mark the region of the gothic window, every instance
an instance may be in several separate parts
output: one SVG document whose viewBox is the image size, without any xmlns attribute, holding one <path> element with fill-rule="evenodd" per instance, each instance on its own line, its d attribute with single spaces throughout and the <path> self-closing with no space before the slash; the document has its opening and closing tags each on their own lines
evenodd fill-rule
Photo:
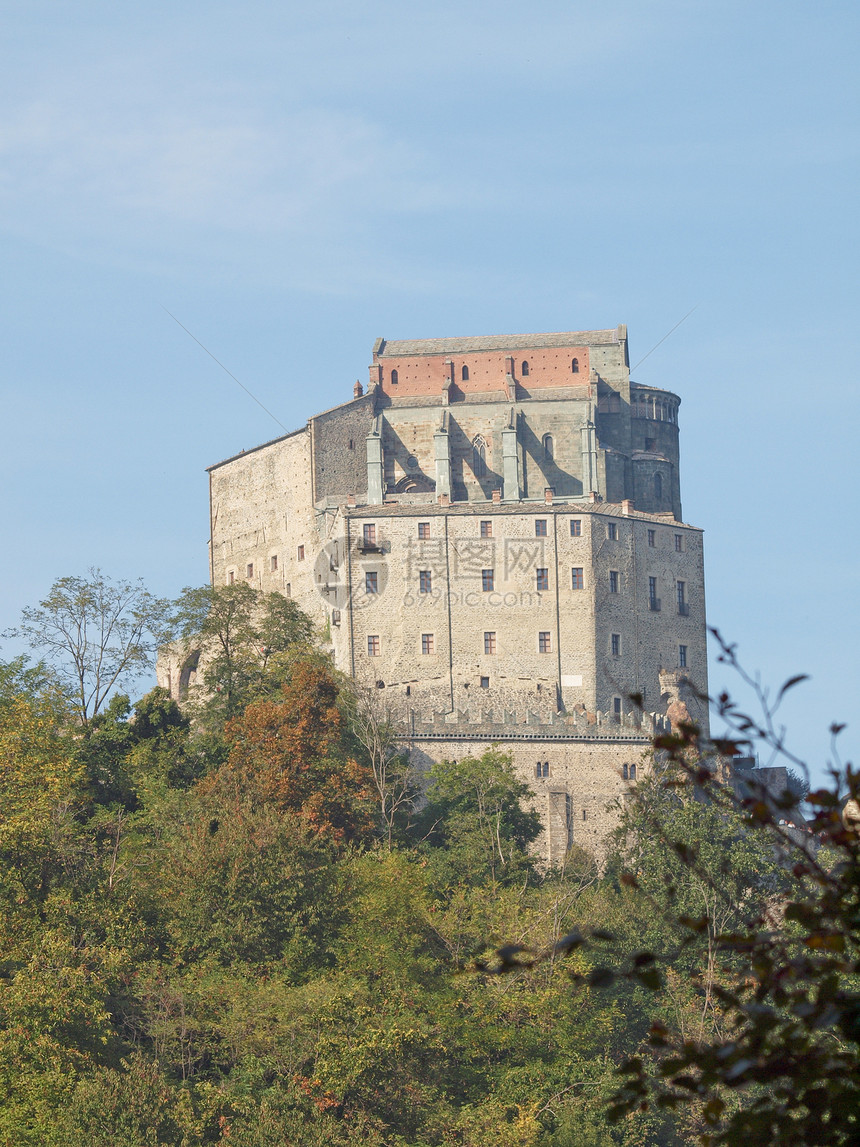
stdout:
<svg viewBox="0 0 860 1147">
<path fill-rule="evenodd" d="M 527 360 L 523 360 L 521 366 L 521 374 L 523 378 L 529 376 L 529 364 Z"/>
<path fill-rule="evenodd" d="M 461 371 L 461 380 L 465 381 L 469 379 L 469 369 L 467 365 L 463 365 Z"/>
<path fill-rule="evenodd" d="M 663 482 L 662 475 L 658 473 L 654 477 L 654 496 L 657 501 L 661 501 L 663 496 Z"/>
<path fill-rule="evenodd" d="M 543 437 L 543 444 L 544 456 L 546 460 L 553 460 L 554 456 L 554 445 L 552 436 L 548 434 Z"/>
<path fill-rule="evenodd" d="M 472 467 L 475 477 L 480 478 L 486 476 L 486 449 L 485 442 L 482 436 L 478 435 L 473 441 L 472 446 Z"/>
<path fill-rule="evenodd" d="M 398 372 L 396 369 L 392 369 L 391 374 L 391 385 L 398 385 L 399 379 Z"/>
<path fill-rule="evenodd" d="M 572 360 L 572 373 L 579 373 L 579 363 L 578 358 L 574 357 Z"/>
</svg>

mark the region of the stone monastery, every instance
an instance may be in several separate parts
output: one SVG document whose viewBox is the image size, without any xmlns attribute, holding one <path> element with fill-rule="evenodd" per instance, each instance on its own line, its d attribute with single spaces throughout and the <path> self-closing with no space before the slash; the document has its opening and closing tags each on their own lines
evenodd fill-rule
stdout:
<svg viewBox="0 0 860 1147">
<path fill-rule="evenodd" d="M 243 580 L 260 589 L 288 594 L 322 626 L 339 669 L 382 689 L 401 721 L 404 742 L 418 763 L 478 754 L 495 742 L 512 753 L 516 768 L 535 791 L 544 822 L 543 854 L 556 864 L 573 841 L 595 849 L 613 818 L 606 808 L 636 774 L 652 733 L 689 712 L 707 732 L 707 709 L 696 700 L 707 688 L 702 533 L 683 521 L 679 474 L 678 395 L 630 382 L 626 326 L 615 329 L 563 333 L 375 342 L 367 391 L 356 382 L 352 400 L 313 417 L 296 431 L 210 467 L 210 568 L 213 585 Z M 180 697 L 197 674 L 199 654 L 165 659 L 160 681 Z"/>
</svg>

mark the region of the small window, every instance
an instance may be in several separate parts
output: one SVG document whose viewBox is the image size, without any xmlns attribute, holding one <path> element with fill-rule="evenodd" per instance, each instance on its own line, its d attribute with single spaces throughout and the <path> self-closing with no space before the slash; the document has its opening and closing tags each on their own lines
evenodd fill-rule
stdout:
<svg viewBox="0 0 860 1147">
<path fill-rule="evenodd" d="M 375 571 L 370 571 L 365 573 L 365 592 L 368 594 L 378 594 L 378 573 Z"/>
<path fill-rule="evenodd" d="M 622 765 L 622 779 L 626 781 L 629 779 L 629 768 L 626 763 Z"/>
<path fill-rule="evenodd" d="M 656 448 L 656 438 L 646 438 L 645 441 L 645 447 L 644 445 L 645 452 L 651 453 L 655 452 Z"/>
<path fill-rule="evenodd" d="M 230 570 L 227 574 L 227 584 L 231 585 L 235 583 L 235 570 Z"/>
<path fill-rule="evenodd" d="M 538 635 L 538 651 L 543 654 L 544 653 L 551 653 L 551 633 L 548 631 L 540 631 Z"/>
<path fill-rule="evenodd" d="M 430 522 L 422 522 L 418 524 L 418 536 L 419 540 L 426 540 L 430 538 Z"/>
<path fill-rule="evenodd" d="M 617 527 L 616 523 L 611 522 L 607 524 L 607 539 L 613 541 L 617 540 Z"/>
<path fill-rule="evenodd" d="M 305 549 L 304 545 L 299 545 L 297 548 L 297 561 L 303 561 L 305 557 Z"/>
<path fill-rule="evenodd" d="M 679 534 L 675 534 L 674 536 L 675 552 L 683 552 L 683 536 Z"/>
<path fill-rule="evenodd" d="M 584 584 L 583 567 L 574 567 L 571 571 L 571 588 L 574 590 L 580 590 L 584 588 Z"/>
<path fill-rule="evenodd" d="M 419 573 L 419 592 L 423 594 L 430 593 L 432 592 L 432 572 L 428 570 L 421 570 Z"/>
<path fill-rule="evenodd" d="M 467 365 L 463 365 L 461 371 L 461 380 L 466 382 L 469 378 L 469 369 Z"/>
<path fill-rule="evenodd" d="M 398 385 L 399 381 L 398 371 L 396 369 L 392 369 L 390 379 L 392 385 Z"/>
<path fill-rule="evenodd" d="M 573 374 L 579 373 L 580 368 L 579 367 L 579 362 L 578 358 L 574 357 L 572 361 L 571 369 Z"/>
<path fill-rule="evenodd" d="M 574 519 L 570 521 L 570 537 L 578 537 L 582 536 L 582 524 L 581 519 Z"/>
<path fill-rule="evenodd" d="M 584 807 L 582 810 L 582 821 L 586 821 L 587 819 L 587 811 Z"/>
<path fill-rule="evenodd" d="M 609 573 L 609 592 L 616 595 L 619 591 L 619 575 L 618 571 L 611 570 Z"/>
<path fill-rule="evenodd" d="M 613 698 L 613 713 L 616 718 L 620 718 L 622 715 L 622 699 L 617 696 Z"/>
<path fill-rule="evenodd" d="M 655 548 L 656 542 L 656 531 L 653 529 L 647 529 L 647 543 L 650 548 Z"/>
<path fill-rule="evenodd" d="M 421 634 L 421 649 L 422 655 L 431 655 L 434 651 L 434 638 L 433 634 Z"/>
<path fill-rule="evenodd" d="M 663 496 L 663 482 L 662 477 L 659 473 L 654 476 L 654 496 L 657 501 L 661 501 Z"/>
<path fill-rule="evenodd" d="M 537 761 L 535 768 L 535 776 L 538 778 L 548 778 L 550 775 L 550 769 L 549 762 L 543 762 Z"/>
<path fill-rule="evenodd" d="M 482 590 L 486 592 L 493 591 L 494 589 L 494 569 L 483 569 L 481 573 L 482 581 Z"/>
<path fill-rule="evenodd" d="M 354 439 L 350 438 L 348 445 L 348 449 L 353 452 L 355 448 L 355 444 Z"/>
<path fill-rule="evenodd" d="M 648 578 L 649 586 L 649 608 L 655 612 L 660 610 L 660 601 L 657 595 L 657 578 L 653 576 Z"/>
<path fill-rule="evenodd" d="M 366 545 L 374 545 L 376 542 L 376 528 L 375 524 L 364 524 L 363 529 L 363 540 Z"/>
<path fill-rule="evenodd" d="M 253 563 L 248 563 L 246 569 L 246 576 L 248 579 L 252 579 L 254 575 L 254 567 Z"/>
<path fill-rule="evenodd" d="M 683 645 L 679 645 L 679 668 L 687 668 L 687 646 L 682 644 Z"/>
<path fill-rule="evenodd" d="M 546 460 L 552 461 L 554 457 L 554 445 L 552 436 L 548 434 L 543 437 L 543 448 L 545 461 Z"/>
<path fill-rule="evenodd" d="M 630 764 L 629 769 L 629 778 L 631 781 L 636 779 L 636 764 Z"/>
<path fill-rule="evenodd" d="M 535 519 L 535 537 L 547 537 L 547 519 Z"/>
<path fill-rule="evenodd" d="M 484 538 L 488 538 L 492 537 L 492 521 L 482 520 L 480 523 L 480 537 Z"/>
<path fill-rule="evenodd" d="M 271 555 L 270 560 L 270 571 L 275 573 L 278 569 L 278 555 Z"/>
<path fill-rule="evenodd" d="M 341 611 L 338 609 L 332 609 L 331 620 L 333 625 L 340 625 L 341 619 Z"/>
<path fill-rule="evenodd" d="M 291 598 L 291 583 L 287 583 L 285 588 L 286 596 L 287 598 Z"/>
<path fill-rule="evenodd" d="M 378 656 L 380 652 L 380 639 L 379 635 L 368 635 L 367 640 L 367 650 L 368 656 Z"/>
<path fill-rule="evenodd" d="M 529 377 L 529 364 L 527 360 L 523 360 L 521 364 L 521 377 Z"/>
<path fill-rule="evenodd" d="M 537 568 L 536 573 L 536 591 L 549 591 L 549 581 L 548 568 Z"/>
<path fill-rule="evenodd" d="M 495 654 L 496 652 L 496 632 L 484 632 L 484 653 L 488 655 Z"/>
<path fill-rule="evenodd" d="M 611 655 L 615 657 L 620 656 L 621 648 L 621 638 L 619 634 L 611 634 Z"/>
<path fill-rule="evenodd" d="M 480 688 L 485 689 L 489 689 L 490 685 L 490 678 L 487 676 L 480 676 Z"/>
</svg>

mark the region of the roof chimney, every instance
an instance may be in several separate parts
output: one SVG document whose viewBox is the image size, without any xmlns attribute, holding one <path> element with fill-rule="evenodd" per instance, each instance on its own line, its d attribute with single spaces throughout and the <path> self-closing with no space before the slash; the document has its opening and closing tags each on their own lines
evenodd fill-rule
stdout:
<svg viewBox="0 0 860 1147">
<path fill-rule="evenodd" d="M 501 502 L 502 489 L 497 488 L 492 491 L 492 501 L 497 504 Z"/>
<path fill-rule="evenodd" d="M 358 378 L 354 384 L 353 393 L 354 398 L 360 398 L 363 394 L 363 388 Z"/>
<path fill-rule="evenodd" d="M 546 487 L 545 490 L 545 503 L 550 506 L 553 502 L 553 488 Z"/>
</svg>

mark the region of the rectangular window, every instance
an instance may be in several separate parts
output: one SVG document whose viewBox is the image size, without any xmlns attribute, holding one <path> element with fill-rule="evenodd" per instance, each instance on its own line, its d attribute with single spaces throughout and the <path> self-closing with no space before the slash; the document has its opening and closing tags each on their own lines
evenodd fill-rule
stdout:
<svg viewBox="0 0 860 1147">
<path fill-rule="evenodd" d="M 433 654 L 434 650 L 433 645 L 433 634 L 421 634 L 421 651 L 423 655 Z"/>
<path fill-rule="evenodd" d="M 535 519 L 535 537 L 547 537 L 547 519 Z"/>
<path fill-rule="evenodd" d="M 616 523 L 607 523 L 607 536 L 608 540 L 617 540 L 617 527 Z"/>
<path fill-rule="evenodd" d="M 622 713 L 622 699 L 616 696 L 613 700 L 613 709 L 615 717 L 620 717 Z"/>
<path fill-rule="evenodd" d="M 378 656 L 380 652 L 380 639 L 379 635 L 368 635 L 367 640 L 367 650 L 368 656 Z"/>
<path fill-rule="evenodd" d="M 576 567 L 571 569 L 571 575 L 572 589 L 579 590 L 584 588 L 583 567 Z"/>
<path fill-rule="evenodd" d="M 650 548 L 655 548 L 656 540 L 656 531 L 653 529 L 647 529 L 647 543 Z"/>
<path fill-rule="evenodd" d="M 616 595 L 619 591 L 619 572 L 611 570 L 609 573 L 609 592 Z"/>
<path fill-rule="evenodd" d="M 676 584 L 678 611 L 681 616 L 689 616 L 689 606 L 686 599 L 686 582 L 678 580 Z"/>
<path fill-rule="evenodd" d="M 549 581 L 548 568 L 538 568 L 536 571 L 536 588 L 538 591 L 549 590 Z"/>
<path fill-rule="evenodd" d="M 483 689 L 489 689 L 490 685 L 490 678 L 487 676 L 482 676 L 480 679 L 480 687 Z"/>
<path fill-rule="evenodd" d="M 297 549 L 297 561 L 303 561 L 305 557 L 305 549 L 304 545 L 299 545 Z"/>
<path fill-rule="evenodd" d="M 621 648 L 621 638 L 619 634 L 611 634 L 611 654 L 616 657 L 620 656 Z"/>
<path fill-rule="evenodd" d="M 341 611 L 338 609 L 333 609 L 331 615 L 331 620 L 333 625 L 340 625 L 341 619 Z"/>
<path fill-rule="evenodd" d="M 430 538 L 430 522 L 420 522 L 418 525 L 418 536 L 419 540 L 426 540 Z"/>
<path fill-rule="evenodd" d="M 270 571 L 274 572 L 278 570 L 278 555 L 272 555 L 270 558 Z"/>
<path fill-rule="evenodd" d="M 374 594 L 378 593 L 378 573 L 375 571 L 370 571 L 365 573 L 365 592 L 368 594 Z"/>
<path fill-rule="evenodd" d="M 421 570 L 419 573 L 419 592 L 423 594 L 432 592 L 432 572 L 428 570 Z"/>
<path fill-rule="evenodd" d="M 227 584 L 235 584 L 235 571 L 229 570 L 227 576 Z"/>
<path fill-rule="evenodd" d="M 580 537 L 582 534 L 582 523 L 580 519 L 574 519 L 570 521 L 570 536 L 575 537 Z"/>
<path fill-rule="evenodd" d="M 372 545 L 376 543 L 376 528 L 375 524 L 364 524 L 363 529 L 363 540 L 365 544 Z"/>
<path fill-rule="evenodd" d="M 675 552 L 683 552 L 683 536 L 679 534 L 674 534 L 675 548 Z"/>
<path fill-rule="evenodd" d="M 493 536 L 492 531 L 492 521 L 486 520 L 482 520 L 480 523 L 480 536 L 483 538 L 489 538 Z"/>
<path fill-rule="evenodd" d="M 496 654 L 496 632 L 484 632 L 484 654 Z"/>
<path fill-rule="evenodd" d="M 687 668 L 687 645 L 679 645 L 679 668 Z"/>
<path fill-rule="evenodd" d="M 494 569 L 483 569 L 481 574 L 482 578 L 482 591 L 494 591 Z"/>
<path fill-rule="evenodd" d="M 249 579 L 253 578 L 254 574 L 254 567 L 253 563 L 248 563 L 246 569 L 246 577 Z"/>
<path fill-rule="evenodd" d="M 657 596 L 657 577 L 649 577 L 649 608 L 653 611 L 660 611 L 660 600 Z"/>
<path fill-rule="evenodd" d="M 538 648 L 540 653 L 551 653 L 551 633 L 548 631 L 540 631 L 538 635 Z"/>
</svg>

